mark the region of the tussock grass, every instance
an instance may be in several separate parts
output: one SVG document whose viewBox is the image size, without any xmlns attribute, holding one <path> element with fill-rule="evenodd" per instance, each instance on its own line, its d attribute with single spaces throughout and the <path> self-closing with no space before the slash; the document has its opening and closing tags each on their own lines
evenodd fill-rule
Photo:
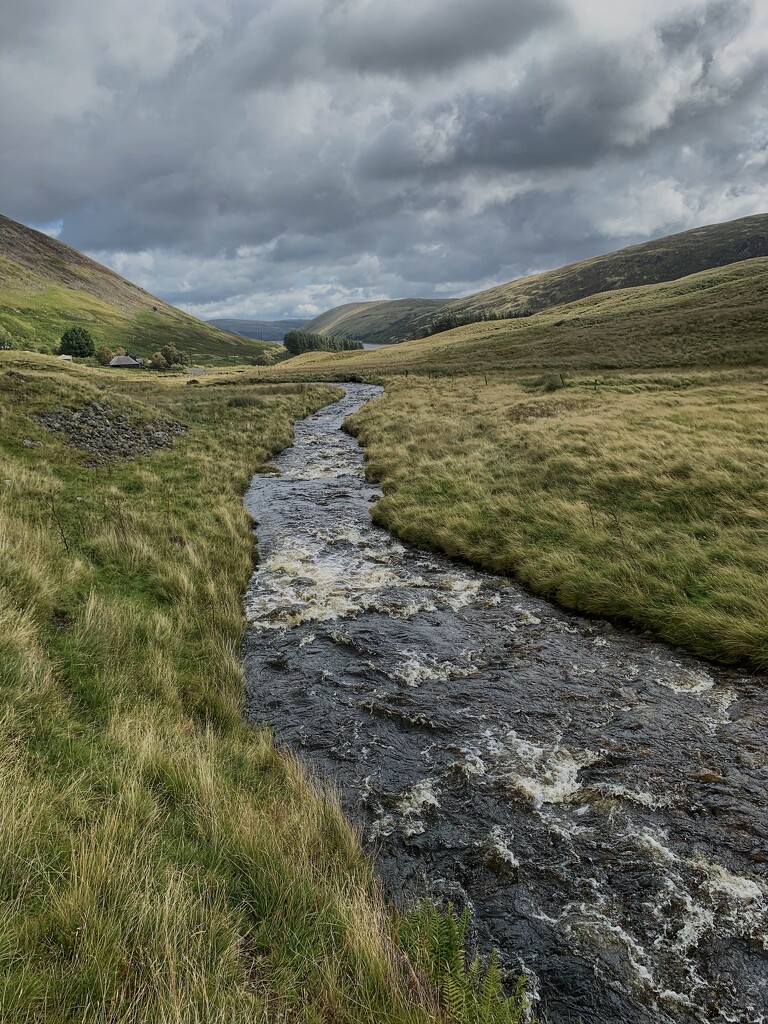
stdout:
<svg viewBox="0 0 768 1024">
<path fill-rule="evenodd" d="M 550 393 L 540 378 L 469 375 L 459 378 L 400 377 L 389 384 L 385 397 L 370 404 L 348 422 L 367 449 L 369 474 L 383 483 L 385 497 L 374 508 L 374 518 L 414 544 L 440 550 L 495 571 L 515 574 L 523 583 L 567 607 L 629 620 L 706 657 L 768 669 L 768 533 L 764 516 L 768 492 L 768 378 L 764 370 L 614 374 L 598 378 L 570 377 L 564 386 Z"/>
<path fill-rule="evenodd" d="M 444 984 L 455 985 L 417 942 L 406 956 L 397 918 L 384 907 L 373 874 L 333 796 L 312 783 L 296 761 L 276 751 L 268 731 L 249 728 L 241 721 L 241 592 L 251 570 L 253 537 L 240 497 L 251 472 L 291 440 L 291 422 L 334 397 L 332 388 L 312 386 L 259 387 L 259 402 L 233 400 L 247 391 L 115 375 L 25 355 L 1 354 L 0 364 L 0 1022 L 62 1024 L 81 1020 L 106 1024 L 235 1024 L 241 1022 L 434 1022 L 445 1020 Z M 80 406 L 96 398 L 140 419 L 166 415 L 185 420 L 191 429 L 171 450 L 95 470 L 83 467 L 84 455 L 35 423 L 30 414 L 61 405 Z M 512 1020 L 521 1003 L 500 998 L 498 978 L 466 973 L 458 938 L 451 953 L 468 992 L 490 987 L 496 1020 Z"/>
</svg>

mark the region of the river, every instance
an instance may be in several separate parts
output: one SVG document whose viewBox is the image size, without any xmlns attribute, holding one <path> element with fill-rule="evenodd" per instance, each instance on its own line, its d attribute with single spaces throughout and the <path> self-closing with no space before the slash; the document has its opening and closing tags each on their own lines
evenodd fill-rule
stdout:
<svg viewBox="0 0 768 1024">
<path fill-rule="evenodd" d="M 279 475 L 255 476 L 245 502 L 257 524 L 260 561 L 247 591 L 245 657 L 248 717 L 273 726 L 278 744 L 296 750 L 313 769 L 338 787 L 346 813 L 358 826 L 389 894 L 403 904 L 425 895 L 472 910 L 472 937 L 482 951 L 495 946 L 510 973 L 527 972 L 539 1019 L 559 1024 L 663 1024 L 667 1022 L 756 1024 L 768 1018 L 768 810 L 766 679 L 718 668 L 609 623 L 564 612 L 506 580 L 403 545 L 370 521 L 369 508 L 382 492 L 365 481 L 362 450 L 340 427 L 345 417 L 382 392 L 371 385 L 346 385 L 346 397 L 296 425 L 295 444 L 273 460 Z"/>
</svg>

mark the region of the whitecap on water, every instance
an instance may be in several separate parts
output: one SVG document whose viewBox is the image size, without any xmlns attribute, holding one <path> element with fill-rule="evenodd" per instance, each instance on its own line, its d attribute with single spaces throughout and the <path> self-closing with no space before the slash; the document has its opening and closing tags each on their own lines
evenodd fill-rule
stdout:
<svg viewBox="0 0 768 1024">
<path fill-rule="evenodd" d="M 562 745 L 560 737 L 553 743 L 540 746 L 519 736 L 513 729 L 498 738 L 487 732 L 486 760 L 489 764 L 489 772 L 505 785 L 530 799 L 534 807 L 538 808 L 545 804 L 569 802 L 582 787 L 578 777 L 580 769 L 599 761 L 600 755 L 596 752 L 587 749 L 572 751 Z"/>
<path fill-rule="evenodd" d="M 416 688 L 424 681 L 444 681 L 463 678 L 477 671 L 476 655 L 466 651 L 461 651 L 456 660 L 447 660 L 441 661 L 435 657 L 408 650 L 398 652 L 403 660 L 396 665 L 391 674 L 411 688 Z"/>
</svg>

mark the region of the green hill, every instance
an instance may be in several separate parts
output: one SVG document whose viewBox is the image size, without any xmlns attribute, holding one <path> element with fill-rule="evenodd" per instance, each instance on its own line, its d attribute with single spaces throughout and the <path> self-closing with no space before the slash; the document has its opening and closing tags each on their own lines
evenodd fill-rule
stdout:
<svg viewBox="0 0 768 1024">
<path fill-rule="evenodd" d="M 504 369 L 568 371 L 572 370 L 765 364 L 768 359 L 768 258 L 758 258 L 688 276 L 680 280 L 603 293 L 550 309 L 532 317 L 474 323 L 431 337 L 368 353 L 312 354 L 301 357 L 294 366 L 362 371 L 393 372 L 462 372 Z"/>
<path fill-rule="evenodd" d="M 411 333 L 417 323 L 435 313 L 445 305 L 445 301 L 422 299 L 400 299 L 346 304 L 327 311 L 305 325 L 307 331 L 329 335 L 339 335 L 366 343 L 388 344 L 401 341 Z"/>
<path fill-rule="evenodd" d="M 68 326 L 79 325 L 88 328 L 97 346 L 122 347 L 144 357 L 171 342 L 188 352 L 194 362 L 220 362 L 232 359 L 243 360 L 272 346 L 221 331 L 166 303 L 76 250 L 42 233 L 0 215 L 0 323 L 16 346 L 50 351 Z"/>
<path fill-rule="evenodd" d="M 706 270 L 768 255 L 768 214 L 762 214 L 671 235 L 498 286 L 452 302 L 444 310 L 460 316 L 488 313 L 506 315 L 528 311 L 535 312 L 601 292 L 671 281 Z"/>
<path fill-rule="evenodd" d="M 438 313 L 448 322 L 452 315 L 459 321 L 534 313 L 600 293 L 677 280 L 700 272 L 768 255 L 768 213 L 678 233 L 497 286 L 460 299 L 446 300 L 409 299 L 347 304 L 325 312 L 306 325 L 306 330 L 326 334 L 339 334 L 368 343 L 389 343 L 401 341 L 427 329 Z"/>
</svg>

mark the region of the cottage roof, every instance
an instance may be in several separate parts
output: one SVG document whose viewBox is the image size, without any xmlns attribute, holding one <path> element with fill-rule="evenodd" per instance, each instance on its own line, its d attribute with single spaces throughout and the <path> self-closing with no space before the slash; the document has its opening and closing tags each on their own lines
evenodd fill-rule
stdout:
<svg viewBox="0 0 768 1024">
<path fill-rule="evenodd" d="M 143 365 L 141 360 L 128 354 L 116 356 L 110 361 L 110 366 L 125 367 L 134 367 Z"/>
</svg>

